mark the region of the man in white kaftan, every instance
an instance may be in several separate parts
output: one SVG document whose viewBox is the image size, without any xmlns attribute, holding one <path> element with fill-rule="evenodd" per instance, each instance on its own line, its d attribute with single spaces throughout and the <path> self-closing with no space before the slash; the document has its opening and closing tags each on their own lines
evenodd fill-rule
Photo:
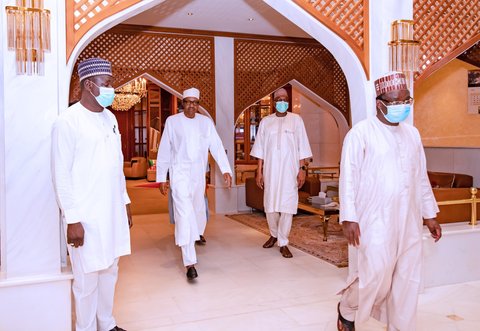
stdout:
<svg viewBox="0 0 480 331">
<path fill-rule="evenodd" d="M 57 199 L 62 212 L 72 269 L 74 277 L 73 286 L 76 314 L 76 331 L 119 331 L 124 330 L 117 326 L 112 314 L 113 310 L 114 292 L 118 274 L 118 260 L 120 256 L 130 254 L 130 242 L 129 225 L 131 221 L 129 208 L 130 200 L 126 191 L 120 135 L 115 117 L 106 107 L 113 101 L 114 92 L 111 86 L 111 67 L 109 62 L 101 59 L 87 59 L 78 65 L 82 95 L 80 102 L 73 105 L 60 115 L 54 125 L 52 133 L 52 172 Z"/>
<path fill-rule="evenodd" d="M 305 159 L 310 158 L 312 154 L 305 128 L 302 118 L 298 115 L 288 112 L 288 92 L 282 88 L 274 93 L 276 112 L 262 119 L 260 123 L 259 130 L 255 138 L 255 142 L 250 155 L 259 159 L 256 180 L 258 186 L 264 190 L 264 207 L 270 232 L 270 237 L 263 247 L 270 248 L 277 242 L 283 257 L 289 258 L 293 256 L 288 248 L 288 238 L 291 227 L 293 214 L 297 214 L 298 200 L 298 189 L 305 183 L 306 169 L 304 165 Z"/>
<path fill-rule="evenodd" d="M 361 324 L 371 316 L 388 324 L 388 330 L 415 331 L 415 317 L 420 284 L 422 255 L 422 229 L 424 224 L 428 227 L 434 239 L 438 240 L 441 236 L 441 229 L 435 219 L 438 208 L 427 175 L 426 162 L 423 147 L 417 129 L 402 121 L 408 116 L 412 100 L 407 89 L 405 77 L 402 73 L 392 73 L 376 81 L 377 103 L 377 115 L 360 122 L 351 129 L 344 140 L 341 163 L 340 180 L 340 217 L 346 238 L 356 251 L 357 261 L 351 261 L 350 272 L 338 309 L 338 330 L 354 330 L 354 321 Z"/>
<path fill-rule="evenodd" d="M 166 181 L 167 172 L 169 173 L 170 187 L 172 191 L 173 205 L 175 224 L 175 244 L 181 247 L 184 266 L 187 268 L 187 279 L 192 280 L 199 275 L 194 266 L 197 262 L 195 247 L 195 241 L 200 240 L 200 234 L 204 233 L 206 222 L 206 206 L 204 197 L 205 191 L 205 170 L 207 166 L 209 150 L 217 163 L 228 187 L 231 187 L 231 169 L 222 143 L 212 120 L 206 116 L 197 113 L 199 104 L 199 90 L 192 88 L 185 91 L 183 95 L 184 112 L 173 115 L 167 118 L 159 147 L 157 158 L 157 180 L 160 184 L 161 193 L 166 195 L 168 187 Z"/>
</svg>

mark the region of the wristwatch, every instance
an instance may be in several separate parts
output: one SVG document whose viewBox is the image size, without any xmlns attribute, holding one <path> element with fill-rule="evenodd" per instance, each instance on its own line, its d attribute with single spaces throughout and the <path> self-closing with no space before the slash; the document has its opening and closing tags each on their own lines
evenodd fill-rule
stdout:
<svg viewBox="0 0 480 331">
<path fill-rule="evenodd" d="M 302 166 L 298 169 L 306 171 L 307 169 L 305 165 Z"/>
</svg>

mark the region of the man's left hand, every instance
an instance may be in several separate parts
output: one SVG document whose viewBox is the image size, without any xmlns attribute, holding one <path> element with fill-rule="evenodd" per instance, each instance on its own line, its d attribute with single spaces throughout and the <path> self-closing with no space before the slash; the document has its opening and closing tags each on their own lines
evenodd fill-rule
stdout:
<svg viewBox="0 0 480 331">
<path fill-rule="evenodd" d="M 130 229 L 133 225 L 133 222 L 131 213 L 130 204 L 126 204 L 126 208 L 127 214 L 128 222 Z"/>
<path fill-rule="evenodd" d="M 433 219 L 424 219 L 423 225 L 424 224 L 428 228 L 431 234 L 435 241 L 436 242 L 441 238 L 442 234 L 442 230 L 440 226 L 435 218 L 431 218 Z"/>
<path fill-rule="evenodd" d="M 303 185 L 304 185 L 306 176 L 306 172 L 304 170 L 300 169 L 298 174 L 297 177 L 297 182 L 299 190 Z"/>
<path fill-rule="evenodd" d="M 232 182 L 232 178 L 230 174 L 231 173 L 224 173 L 223 175 L 225 183 L 228 188 L 231 188 Z"/>
</svg>

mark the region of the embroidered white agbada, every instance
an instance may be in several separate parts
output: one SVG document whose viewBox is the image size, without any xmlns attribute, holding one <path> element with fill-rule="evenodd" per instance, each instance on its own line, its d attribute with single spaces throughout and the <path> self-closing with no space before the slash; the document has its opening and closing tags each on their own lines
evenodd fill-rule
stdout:
<svg viewBox="0 0 480 331">
<path fill-rule="evenodd" d="M 116 258 L 130 253 L 130 237 L 128 221 L 125 205 L 131 202 L 126 191 L 125 178 L 123 172 L 123 157 L 121 147 L 121 138 L 115 116 L 107 108 L 99 113 L 91 112 L 79 102 L 73 105 L 58 118 L 54 125 L 52 133 L 52 173 L 58 202 L 62 212 L 63 219 L 66 224 L 81 222 L 85 230 L 84 245 L 77 248 L 83 268 L 86 273 L 105 269 L 111 266 Z"/>
<path fill-rule="evenodd" d="M 389 126 L 382 123 L 376 116 L 360 122 L 351 129 L 344 140 L 341 163 L 340 180 L 340 220 L 358 222 L 360 229 L 360 245 L 356 250 L 358 260 L 352 262 L 346 289 L 358 278 L 359 282 L 358 299 L 358 309 L 355 320 L 359 322 L 366 321 L 371 316 L 399 330 L 415 330 L 415 319 L 418 295 L 421 277 L 423 218 L 435 218 L 438 208 L 427 175 L 425 155 L 419 134 L 416 128 L 403 122 L 396 126 Z"/>
<path fill-rule="evenodd" d="M 264 208 L 266 213 L 278 212 L 292 214 L 296 214 L 298 205 L 298 190 L 297 177 L 299 170 L 299 161 L 311 157 L 312 154 L 308 139 L 303 121 L 299 115 L 290 113 L 283 117 L 279 117 L 274 114 L 269 115 L 261 120 L 258 132 L 252 149 L 250 155 L 263 160 L 264 198 Z"/>
<path fill-rule="evenodd" d="M 175 241 L 178 246 L 183 246 L 190 244 L 199 239 L 199 226 L 204 228 L 206 223 L 206 208 L 204 196 L 205 192 L 205 170 L 207 166 L 209 150 L 223 174 L 232 172 L 223 145 L 211 119 L 198 113 L 192 118 L 188 118 L 182 112 L 167 118 L 157 154 L 157 182 L 166 182 L 167 171 L 169 173 L 170 187 L 172 191 L 175 225 Z"/>
</svg>

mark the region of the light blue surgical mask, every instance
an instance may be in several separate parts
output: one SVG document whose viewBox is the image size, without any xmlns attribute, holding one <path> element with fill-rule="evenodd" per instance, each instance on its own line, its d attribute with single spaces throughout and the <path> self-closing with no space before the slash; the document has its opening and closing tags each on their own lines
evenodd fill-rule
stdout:
<svg viewBox="0 0 480 331">
<path fill-rule="evenodd" d="M 387 114 L 386 115 L 382 113 L 388 122 L 393 123 L 399 123 L 403 121 L 407 118 L 410 113 L 411 109 L 411 105 L 409 104 L 401 104 L 397 105 L 392 105 L 386 106 L 387 110 Z"/>
<path fill-rule="evenodd" d="M 275 105 L 276 110 L 281 113 L 282 113 L 286 112 L 289 106 L 289 103 L 286 101 L 277 101 Z"/>
<path fill-rule="evenodd" d="M 103 107 L 107 107 L 111 105 L 112 105 L 115 96 L 115 92 L 114 88 L 110 87 L 100 87 L 96 85 L 96 84 L 92 82 L 93 84 L 99 88 L 99 95 L 97 96 L 93 95 L 98 103 L 100 105 Z"/>
</svg>

